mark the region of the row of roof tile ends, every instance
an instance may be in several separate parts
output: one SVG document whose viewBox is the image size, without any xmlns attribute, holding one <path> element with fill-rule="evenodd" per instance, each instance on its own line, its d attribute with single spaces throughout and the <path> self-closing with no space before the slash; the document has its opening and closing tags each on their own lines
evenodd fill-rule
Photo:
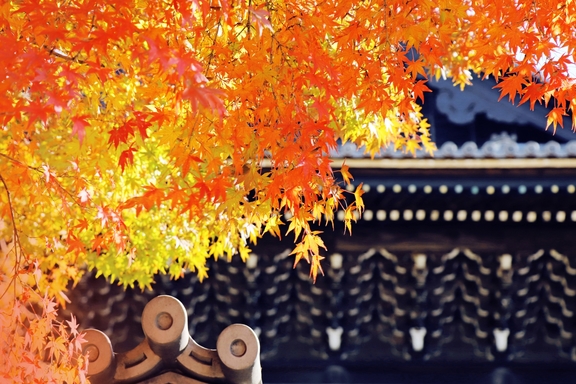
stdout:
<svg viewBox="0 0 576 384">
<path fill-rule="evenodd" d="M 374 158 L 390 158 L 394 159 L 411 158 L 458 159 L 483 159 L 493 158 L 497 159 L 512 158 L 572 158 L 576 157 L 576 139 L 563 144 L 552 140 L 543 144 L 532 141 L 525 143 L 518 143 L 514 140 L 506 137 L 489 140 L 479 147 L 477 143 L 469 141 L 460 146 L 452 142 L 445 142 L 432 154 L 422 150 L 418 150 L 414 157 L 411 153 L 395 150 L 393 146 L 388 146 L 375 155 Z M 363 158 L 367 157 L 363 149 L 351 143 L 347 143 L 330 152 L 330 157 L 335 158 Z"/>
<path fill-rule="evenodd" d="M 511 360 L 534 362 L 546 358 L 576 360 L 576 258 L 550 250 L 527 255 L 480 255 L 466 249 L 456 249 L 446 254 L 395 255 L 383 249 L 372 249 L 364 254 L 342 258 L 334 253 L 325 266 L 325 276 L 312 285 L 305 268 L 290 269 L 293 261 L 289 251 L 269 257 L 260 255 L 257 268 L 224 263 L 212 263 L 213 278 L 201 283 L 193 273 L 177 281 L 160 279 L 154 287 L 154 292 L 126 291 L 101 279 L 86 279 L 71 292 L 80 324 L 96 327 L 108 334 L 116 345 L 137 337 L 138 323 L 146 324 L 147 311 L 140 317 L 144 303 L 159 294 L 175 295 L 184 304 L 188 318 L 186 328 L 198 343 L 209 344 L 211 331 L 223 332 L 232 323 L 249 324 L 258 336 L 260 358 L 268 364 L 287 359 L 291 348 L 295 348 L 296 356 L 310 361 L 331 359 L 361 361 L 384 358 L 396 360 L 460 359 L 464 357 L 478 361 Z M 452 356 L 451 341 L 458 338 L 474 348 L 458 348 L 458 356 Z M 287 347 L 296 338 L 301 345 Z M 144 329 L 144 336 L 151 334 Z"/>
</svg>

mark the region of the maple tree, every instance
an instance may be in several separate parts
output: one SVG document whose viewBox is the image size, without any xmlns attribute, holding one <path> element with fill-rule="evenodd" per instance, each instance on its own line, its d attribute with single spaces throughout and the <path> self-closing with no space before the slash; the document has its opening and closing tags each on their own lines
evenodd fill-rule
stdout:
<svg viewBox="0 0 576 384">
<path fill-rule="evenodd" d="M 424 102 L 428 78 L 449 77 L 460 87 L 471 84 L 472 75 L 495 78 L 502 95 L 513 102 L 552 105 L 547 122 L 555 128 L 573 108 L 576 91 L 570 71 L 575 46 L 576 5 L 570 1 L 533 0 L 527 1 L 405 0 L 367 1 L 232 0 L 114 1 L 84 0 L 45 1 L 19 0 L 0 4 L 0 135 L 0 243 L 3 260 L 0 266 L 0 361 L 0 377 L 29 381 L 82 381 L 86 363 L 78 355 L 82 341 L 73 319 L 65 324 L 56 319 L 54 302 L 65 303 L 67 284 L 78 281 L 86 267 L 127 286 L 149 287 L 155 273 L 167 273 L 176 278 L 190 270 L 205 278 L 207 257 L 248 257 L 250 244 L 267 232 L 280 237 L 282 224 L 295 239 L 295 261 L 308 260 L 314 280 L 321 269 L 322 236 L 310 223 L 331 223 L 336 209 L 345 210 L 345 228 L 350 231 L 355 212 L 363 209 L 360 187 L 348 195 L 338 180 L 352 178 L 346 165 L 334 172 L 327 154 L 339 141 L 362 145 L 371 156 L 389 144 L 400 150 L 435 150 L 418 102 Z M 51 374 L 33 374 L 40 367 Z"/>
</svg>

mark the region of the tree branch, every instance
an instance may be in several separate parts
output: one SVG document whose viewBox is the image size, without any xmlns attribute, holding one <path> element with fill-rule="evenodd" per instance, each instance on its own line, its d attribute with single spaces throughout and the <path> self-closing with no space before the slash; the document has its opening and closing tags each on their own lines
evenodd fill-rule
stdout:
<svg viewBox="0 0 576 384">
<path fill-rule="evenodd" d="M 82 208 L 83 208 L 76 198 L 72 193 L 62 186 L 62 184 L 58 181 L 58 177 L 69 177 L 67 176 L 60 175 L 54 177 L 56 187 L 57 187 L 64 193 L 69 196 L 73 203 L 77 205 Z M 42 169 L 28 165 L 7 155 L 0 152 L 0 157 L 5 158 L 14 163 L 27 168 L 33 170 L 42 174 L 44 174 L 44 171 Z M 4 183 L 5 187 L 7 185 Z"/>
</svg>

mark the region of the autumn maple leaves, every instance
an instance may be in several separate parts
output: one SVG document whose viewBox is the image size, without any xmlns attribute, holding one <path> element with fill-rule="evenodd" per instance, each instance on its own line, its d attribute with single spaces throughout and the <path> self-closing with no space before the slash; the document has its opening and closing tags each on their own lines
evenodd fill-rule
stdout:
<svg viewBox="0 0 576 384">
<path fill-rule="evenodd" d="M 534 107 L 537 101 L 551 106 L 547 123 L 555 128 L 573 108 L 576 90 L 570 70 L 575 48 L 576 3 L 551 0 L 527 1 L 396 0 L 355 2 L 282 0 L 241 2 L 203 0 L 162 2 L 141 0 L 41 2 L 25 1 L 2 3 L 0 13 L 0 100 L 0 240 L 14 245 L 16 230 L 22 241 L 3 253 L 11 267 L 1 273 L 13 282 L 22 260 L 38 263 L 41 279 L 32 288 L 24 277 L 27 288 L 60 300 L 70 278 L 77 282 L 86 266 L 127 286 L 149 287 L 155 273 L 167 273 L 175 278 L 190 270 L 207 277 L 206 259 L 238 255 L 247 260 L 251 244 L 266 232 L 278 236 L 284 231 L 295 237 L 294 261 L 309 260 L 313 279 L 320 273 L 325 245 L 312 223 L 331 223 L 337 210 L 342 210 L 346 232 L 352 232 L 352 222 L 363 211 L 362 186 L 349 193 L 344 188 L 353 176 L 346 166 L 334 172 L 327 154 L 340 143 L 353 142 L 372 156 L 389 144 L 403 151 L 434 150 L 427 122 L 419 106 L 426 98 L 428 79 L 446 76 L 463 88 L 474 75 L 497 77 L 502 96 Z M 66 358 L 73 337 L 50 344 L 54 373 Z M 11 355 L 10 371 L 27 380 L 29 363 Z M 22 348 L 29 348 L 26 339 L 3 327 Z M 8 306 L 28 304 L 19 290 Z M 0 312 L 0 324 L 12 322 L 13 313 Z M 67 375 L 83 368 L 66 365 Z M 3 345 L 1 361 L 12 353 Z M 44 346 L 55 340 L 44 334 Z M 31 361 L 35 365 L 41 360 L 39 352 Z"/>
</svg>

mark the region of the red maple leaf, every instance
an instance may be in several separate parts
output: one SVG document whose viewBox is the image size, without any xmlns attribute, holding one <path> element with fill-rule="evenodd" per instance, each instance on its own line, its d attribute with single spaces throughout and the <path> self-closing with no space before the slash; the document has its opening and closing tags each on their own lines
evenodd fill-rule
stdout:
<svg viewBox="0 0 576 384">
<path fill-rule="evenodd" d="M 225 96 L 222 90 L 210 88 L 193 86 L 188 86 L 181 95 L 190 101 L 193 111 L 197 111 L 199 106 L 213 110 L 223 117 L 226 113 L 226 109 L 221 97 Z"/>
<path fill-rule="evenodd" d="M 414 85 L 413 92 L 416 101 L 419 97 L 421 100 L 423 104 L 424 102 L 424 92 L 433 92 L 424 84 L 429 80 L 418 80 Z"/>
<path fill-rule="evenodd" d="M 249 9 L 253 16 L 254 23 L 258 28 L 259 35 L 261 36 L 264 29 L 268 29 L 272 34 L 274 31 L 271 22 L 267 19 L 270 15 L 268 11 L 263 9 L 259 10 L 250 7 Z"/>
<path fill-rule="evenodd" d="M 131 165 L 133 164 L 134 156 L 134 152 L 137 150 L 131 146 L 128 149 L 123 151 L 120 156 L 119 160 L 119 164 L 121 168 L 123 174 L 126 165 Z"/>
<path fill-rule="evenodd" d="M 83 115 L 79 116 L 76 116 L 71 119 L 73 123 L 72 134 L 73 135 L 77 135 L 80 142 L 81 145 L 82 143 L 86 133 L 85 132 L 85 128 L 88 124 L 87 120 L 86 122 L 87 115 Z"/>
<path fill-rule="evenodd" d="M 529 100 L 530 102 L 530 110 L 534 110 L 535 103 L 538 101 L 542 105 L 542 97 L 545 91 L 543 85 L 535 82 L 532 82 L 525 87 L 523 96 L 519 103 L 521 105 Z"/>
<path fill-rule="evenodd" d="M 108 132 L 110 135 L 109 144 L 114 144 L 115 148 L 119 148 L 118 147 L 120 143 L 127 143 L 129 136 L 134 136 L 134 128 L 135 122 L 131 119 L 123 124 L 123 125 L 117 128 L 113 129 Z"/>
<path fill-rule="evenodd" d="M 147 133 L 147 128 L 149 128 L 152 124 L 148 121 L 146 119 L 147 115 L 145 113 L 141 112 L 135 112 L 134 114 L 136 118 L 134 122 L 143 140 L 149 137 Z"/>
</svg>

